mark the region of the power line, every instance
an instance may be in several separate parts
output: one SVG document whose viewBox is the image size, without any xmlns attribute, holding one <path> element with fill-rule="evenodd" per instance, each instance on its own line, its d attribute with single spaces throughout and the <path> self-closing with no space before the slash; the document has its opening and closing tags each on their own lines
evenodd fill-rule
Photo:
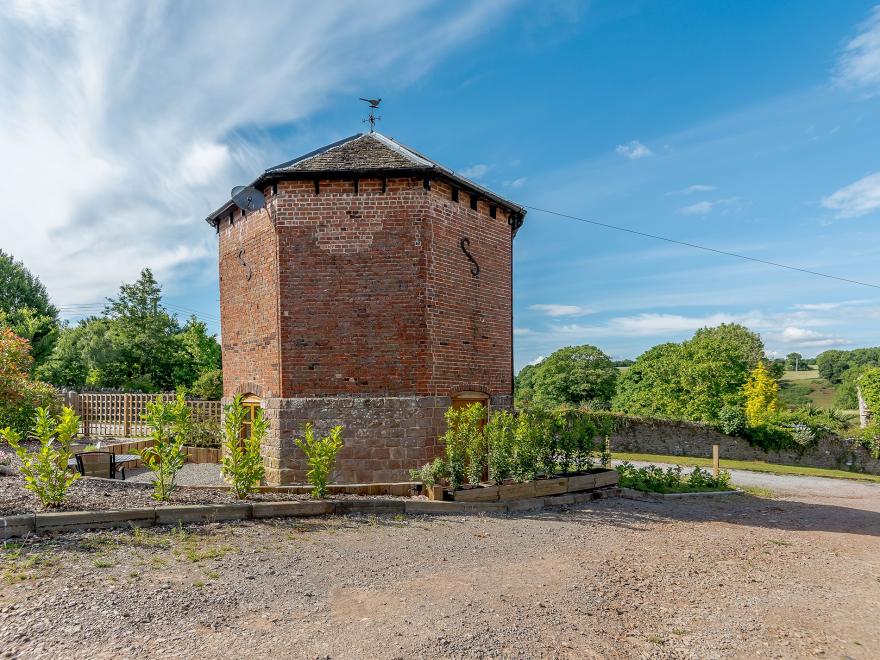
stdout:
<svg viewBox="0 0 880 660">
<path fill-rule="evenodd" d="M 61 304 L 57 306 L 60 312 L 77 315 L 81 314 L 100 313 L 107 307 L 107 303 L 94 302 L 92 303 L 75 303 Z M 187 307 L 163 302 L 162 306 L 168 308 L 174 312 L 190 314 L 195 315 L 198 319 L 219 323 L 221 318 L 212 314 L 200 312 Z"/>
<path fill-rule="evenodd" d="M 670 238 L 598 221 L 579 217 L 555 211 L 527 205 L 521 206 L 536 211 L 605 228 L 624 232 L 714 253 L 790 270 L 876 289 L 880 289 L 880 285 L 855 280 L 779 263 L 749 256 Z"/>
</svg>

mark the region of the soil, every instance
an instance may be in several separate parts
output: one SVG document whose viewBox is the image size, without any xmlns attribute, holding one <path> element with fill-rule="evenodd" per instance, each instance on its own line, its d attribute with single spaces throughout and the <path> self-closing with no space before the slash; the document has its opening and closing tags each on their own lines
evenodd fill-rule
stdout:
<svg viewBox="0 0 880 660">
<path fill-rule="evenodd" d="M 0 657 L 43 658 L 179 657 L 382 658 L 438 657 L 671 658 L 837 657 L 864 658 L 880 657 L 880 486 L 848 483 L 839 490 L 784 492 L 769 500 L 745 495 L 645 503 L 622 499 L 604 500 L 562 511 L 514 515 L 419 517 L 358 517 L 230 523 L 178 529 L 69 534 L 6 545 L 0 567 Z"/>
</svg>

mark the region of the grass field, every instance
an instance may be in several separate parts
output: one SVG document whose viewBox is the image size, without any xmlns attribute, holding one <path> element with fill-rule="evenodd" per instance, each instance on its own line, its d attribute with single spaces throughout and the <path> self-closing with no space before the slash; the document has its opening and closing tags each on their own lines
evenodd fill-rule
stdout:
<svg viewBox="0 0 880 660">
<path fill-rule="evenodd" d="M 722 459 L 720 462 L 722 469 L 741 470 L 787 475 L 811 476 L 876 482 L 880 483 L 880 476 L 848 472 L 843 470 L 828 469 L 786 465 L 768 463 L 760 461 L 743 461 Z M 654 463 L 669 463 L 691 467 L 706 467 L 712 464 L 711 459 L 705 458 L 632 453 L 613 453 L 612 458 L 616 460 L 629 461 L 640 461 Z"/>
<path fill-rule="evenodd" d="M 809 370 L 795 371 L 785 371 L 782 380 L 785 381 L 796 381 L 818 379 L 820 378 L 818 370 L 815 366 L 810 366 Z"/>
<path fill-rule="evenodd" d="M 780 384 L 780 400 L 783 405 L 790 406 L 805 405 L 811 403 L 817 407 L 828 408 L 833 406 L 836 391 L 836 387 L 827 380 L 819 376 L 818 370 L 814 366 L 807 371 L 785 371 Z"/>
</svg>

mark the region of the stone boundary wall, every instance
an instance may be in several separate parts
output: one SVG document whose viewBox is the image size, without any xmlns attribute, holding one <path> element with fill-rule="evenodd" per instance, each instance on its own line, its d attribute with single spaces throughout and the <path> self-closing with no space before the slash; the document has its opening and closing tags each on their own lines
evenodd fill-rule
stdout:
<svg viewBox="0 0 880 660">
<path fill-rule="evenodd" d="M 631 419 L 628 427 L 612 436 L 611 441 L 612 451 L 710 458 L 713 444 L 719 444 L 721 460 L 756 460 L 772 463 L 845 470 L 880 475 L 880 460 L 874 459 L 870 452 L 853 440 L 834 437 L 819 440 L 814 446 L 802 452 L 792 450 L 767 452 L 751 445 L 744 439 L 725 435 L 705 425 L 683 421 Z"/>
</svg>

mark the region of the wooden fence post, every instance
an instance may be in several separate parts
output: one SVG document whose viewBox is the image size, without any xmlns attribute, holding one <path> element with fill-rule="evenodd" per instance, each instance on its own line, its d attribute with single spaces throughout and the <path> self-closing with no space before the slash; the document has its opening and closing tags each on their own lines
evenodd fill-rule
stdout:
<svg viewBox="0 0 880 660">
<path fill-rule="evenodd" d="M 127 393 L 124 396 L 124 437 L 129 438 L 131 434 L 131 395 Z"/>
<path fill-rule="evenodd" d="M 83 435 L 90 438 L 89 419 L 90 399 L 89 395 L 81 395 L 80 401 L 82 406 L 82 415 Z"/>
<path fill-rule="evenodd" d="M 714 477 L 718 478 L 720 471 L 720 465 L 719 452 L 720 448 L 718 444 L 714 444 L 712 447 L 712 462 Z"/>
</svg>

